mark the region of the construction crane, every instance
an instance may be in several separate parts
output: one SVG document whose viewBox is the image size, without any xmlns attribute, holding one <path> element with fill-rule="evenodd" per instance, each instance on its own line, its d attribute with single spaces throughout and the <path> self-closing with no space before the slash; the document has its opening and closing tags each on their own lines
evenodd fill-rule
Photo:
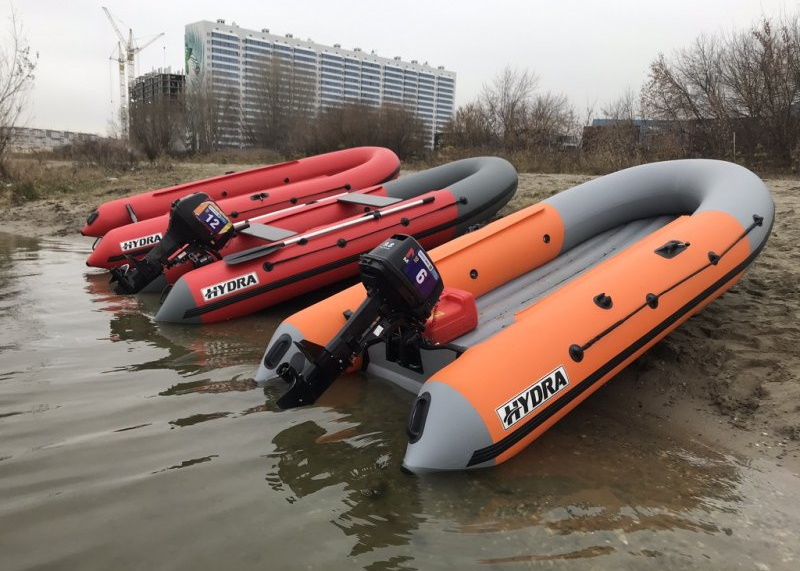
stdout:
<svg viewBox="0 0 800 571">
<path fill-rule="evenodd" d="M 123 139 L 128 139 L 129 131 L 128 108 L 128 93 L 127 86 L 135 77 L 135 56 L 165 34 L 160 33 L 140 46 L 135 45 L 132 29 L 128 29 L 127 40 L 120 30 L 108 9 L 104 5 L 102 8 L 119 38 L 117 57 L 112 59 L 118 63 L 119 70 L 120 118 L 121 135 Z"/>
</svg>

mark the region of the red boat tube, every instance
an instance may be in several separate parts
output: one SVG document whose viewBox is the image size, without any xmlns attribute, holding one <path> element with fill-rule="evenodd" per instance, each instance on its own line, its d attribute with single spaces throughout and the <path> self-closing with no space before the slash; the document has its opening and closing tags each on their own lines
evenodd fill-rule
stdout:
<svg viewBox="0 0 800 571">
<path fill-rule="evenodd" d="M 236 212 L 243 216 L 252 216 L 279 209 L 298 201 L 303 201 L 349 188 L 360 188 L 384 182 L 396 177 L 399 171 L 399 160 L 392 150 L 379 147 L 357 147 L 196 181 L 106 202 L 91 213 L 81 233 L 87 236 L 103 236 L 114 228 L 128 226 L 166 214 L 174 200 L 202 190 L 229 214 Z M 124 242 L 155 235 L 151 228 L 142 233 L 138 228 L 126 237 L 114 239 Z"/>
</svg>

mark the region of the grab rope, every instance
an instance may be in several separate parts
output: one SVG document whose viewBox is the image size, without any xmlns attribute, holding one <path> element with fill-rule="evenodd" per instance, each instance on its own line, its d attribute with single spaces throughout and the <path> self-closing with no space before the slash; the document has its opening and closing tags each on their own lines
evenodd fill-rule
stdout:
<svg viewBox="0 0 800 571">
<path fill-rule="evenodd" d="M 710 251 L 708 253 L 709 262 L 673 284 L 658 294 L 650 293 L 646 294 L 646 301 L 631 312 L 582 345 L 574 344 L 569 347 L 569 354 L 573 361 L 578 362 L 582 361 L 585 351 L 618 328 L 641 311 L 647 307 L 653 309 L 657 308 L 660 298 L 707 269 L 714 266 L 754 229 L 763 225 L 763 217 L 754 213 L 753 221 L 735 241 L 731 244 L 720 254 Z"/>
</svg>

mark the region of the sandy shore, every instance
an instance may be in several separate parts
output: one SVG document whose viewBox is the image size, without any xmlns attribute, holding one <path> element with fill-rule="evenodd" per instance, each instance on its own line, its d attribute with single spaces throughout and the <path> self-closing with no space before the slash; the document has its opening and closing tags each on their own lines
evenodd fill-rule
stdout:
<svg viewBox="0 0 800 571">
<path fill-rule="evenodd" d="M 776 219 L 771 238 L 762 254 L 734 288 L 690 320 L 622 373 L 606 390 L 613 390 L 621 414 L 645 415 L 680 434 L 715 447 L 721 447 L 748 458 L 765 458 L 784 466 L 795 473 L 800 473 L 800 297 L 797 290 L 800 283 L 800 226 L 797 213 L 800 206 L 800 180 L 767 179 L 776 204 Z M 33 201 L 20 206 L 3 206 L 0 216 L 3 231 L 34 237 L 76 235 L 95 204 L 126 194 L 117 181 L 109 180 L 90 195 Z M 517 195 L 501 214 L 506 214 L 589 179 L 578 175 L 522 174 Z M 214 166 L 207 166 L 206 177 L 213 173 Z M 220 174 L 232 166 L 218 166 Z"/>
</svg>

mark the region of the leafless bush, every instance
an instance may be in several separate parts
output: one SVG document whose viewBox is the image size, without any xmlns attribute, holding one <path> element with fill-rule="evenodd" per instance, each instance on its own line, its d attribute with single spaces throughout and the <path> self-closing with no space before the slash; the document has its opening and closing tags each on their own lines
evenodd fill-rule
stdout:
<svg viewBox="0 0 800 571">
<path fill-rule="evenodd" d="M 419 117 L 409 110 L 401 106 L 387 105 L 379 107 L 358 103 L 354 103 L 324 109 L 314 120 L 296 133 L 295 148 L 306 153 L 314 153 L 365 145 L 383 146 L 391 149 L 402 159 L 410 159 L 424 155 L 431 135 Z"/>
<path fill-rule="evenodd" d="M 184 128 L 183 101 L 177 99 L 161 98 L 153 101 L 140 101 L 132 102 L 130 109 L 130 123 L 129 128 L 131 143 L 144 154 L 151 163 L 158 157 L 169 153 L 175 150 L 178 144 L 182 147 L 182 143 Z"/>
<path fill-rule="evenodd" d="M 54 152 L 53 158 L 61 158 L 72 161 L 79 166 L 98 166 L 110 172 L 130 170 L 136 167 L 140 158 L 122 139 L 107 138 L 103 139 L 81 141 L 61 148 Z"/>
<path fill-rule="evenodd" d="M 567 97 L 563 94 L 537 93 L 538 77 L 529 70 L 519 71 L 506 67 L 489 83 L 484 85 L 480 96 L 474 101 L 459 108 L 444 133 L 444 148 L 449 149 L 469 149 L 473 152 L 500 154 L 511 160 L 517 165 L 530 170 L 547 170 L 544 165 L 550 165 L 551 170 L 567 169 L 574 157 L 577 140 L 577 122 L 575 113 Z"/>
<path fill-rule="evenodd" d="M 455 117 L 450 123 L 445 135 L 447 145 L 456 148 L 476 148 L 489 147 L 493 145 L 493 136 L 489 120 L 480 103 L 476 102 L 470 102 L 456 110 Z"/>
<path fill-rule="evenodd" d="M 187 138 L 187 147 L 190 152 L 204 154 L 217 150 L 226 146 L 224 138 L 226 129 L 240 129 L 240 104 L 238 90 L 233 88 L 216 89 L 210 76 L 203 74 L 188 75 L 186 80 L 185 109 L 185 126 Z"/>
<path fill-rule="evenodd" d="M 38 59 L 38 54 L 32 54 L 31 49 L 24 37 L 21 24 L 12 8 L 7 35 L 0 39 L 0 176 L 8 176 L 7 163 L 8 147 L 23 113 L 28 93 L 34 79 L 34 74 Z"/>
<path fill-rule="evenodd" d="M 689 47 L 675 52 L 671 58 L 661 55 L 651 64 L 649 79 L 643 90 L 644 109 L 650 116 L 672 122 L 677 136 L 681 137 L 690 156 L 701 156 L 741 160 L 759 166 L 789 167 L 792 162 L 792 154 L 800 138 L 800 23 L 797 16 L 783 16 L 775 20 L 766 18 L 743 31 L 714 37 L 702 36 Z"/>
<path fill-rule="evenodd" d="M 262 165 L 278 163 L 287 160 L 284 155 L 272 149 L 267 149 L 255 147 L 247 148 L 225 148 L 215 151 L 203 154 L 199 153 L 186 153 L 184 157 L 193 163 L 209 164 L 256 165 Z"/>
<path fill-rule="evenodd" d="M 316 77 L 310 72 L 300 68 L 281 65 L 283 54 L 275 53 L 252 65 L 257 72 L 246 79 L 243 97 L 242 130 L 250 144 L 258 147 L 275 149 L 281 152 L 289 152 L 297 137 L 297 131 L 302 131 L 306 123 L 313 118 L 315 111 L 315 103 Z"/>
</svg>

